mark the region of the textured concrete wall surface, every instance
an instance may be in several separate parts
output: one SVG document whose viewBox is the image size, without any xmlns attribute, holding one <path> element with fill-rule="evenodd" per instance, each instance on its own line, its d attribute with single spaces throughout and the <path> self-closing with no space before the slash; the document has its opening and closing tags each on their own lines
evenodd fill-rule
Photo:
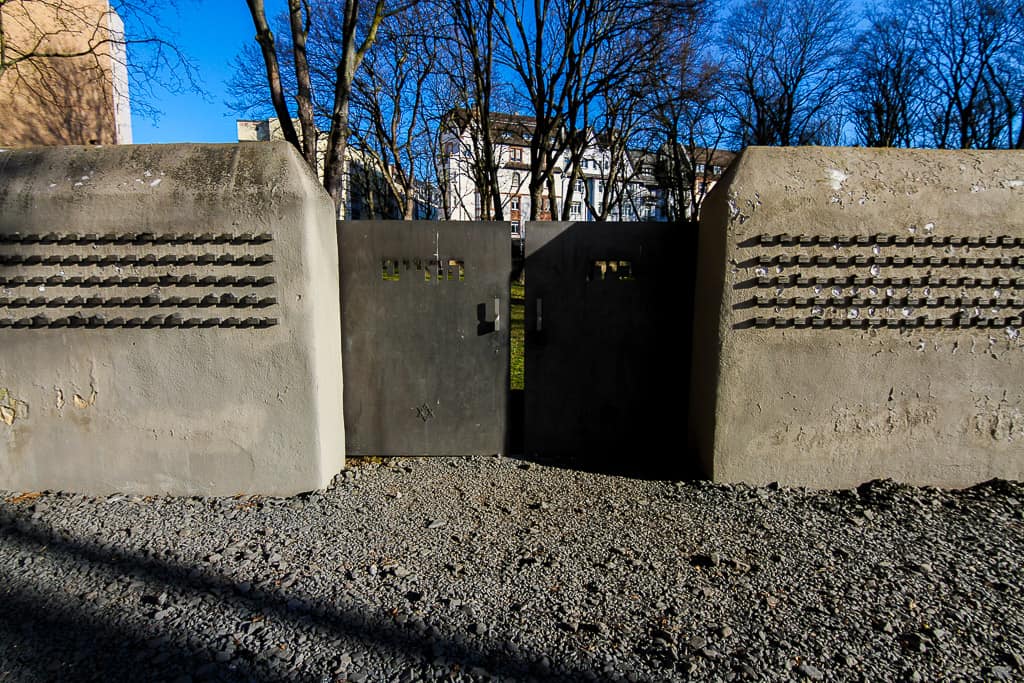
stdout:
<svg viewBox="0 0 1024 683">
<path fill-rule="evenodd" d="M 283 495 L 324 487 L 344 464 L 338 262 L 332 203 L 293 149 L 284 143 L 53 148 L 0 152 L 0 489 L 217 495 L 243 492 Z"/>
<path fill-rule="evenodd" d="M 1024 310 L 1024 152 L 997 152 L 820 148 L 747 148 L 704 205 L 699 248 L 690 433 L 707 472 L 717 481 L 771 482 L 816 487 L 846 487 L 881 476 L 918 484 L 961 486 L 996 477 L 1024 479 L 1024 342 L 1020 335 Z"/>
</svg>

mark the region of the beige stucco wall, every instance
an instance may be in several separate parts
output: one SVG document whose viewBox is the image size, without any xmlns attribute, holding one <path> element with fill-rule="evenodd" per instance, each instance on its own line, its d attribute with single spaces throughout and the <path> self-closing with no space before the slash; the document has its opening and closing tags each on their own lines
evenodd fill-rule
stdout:
<svg viewBox="0 0 1024 683">
<path fill-rule="evenodd" d="M 31 50 L 64 54 L 90 52 L 80 57 L 35 59 L 21 62 L 0 72 L 0 147 L 72 144 L 110 144 L 131 142 L 130 115 L 127 104 L 127 78 L 121 33 L 122 23 L 105 0 L 61 0 L 52 3 L 39 0 L 13 0 L 1 6 L 4 36 L 8 43 L 8 58 Z"/>
<path fill-rule="evenodd" d="M 749 148 L 735 162 L 705 204 L 700 238 L 690 439 L 714 480 L 843 488 L 882 476 L 920 484 L 961 486 L 995 477 L 1024 478 L 1024 340 L 1020 335 L 1024 287 L 1024 153 L 830 148 Z"/>
<path fill-rule="evenodd" d="M 338 258 L 333 203 L 294 149 L 283 142 L 228 145 L 170 145 L 42 148 L 0 152 L 0 462 L 0 489 L 226 495 L 240 492 L 285 495 L 325 487 L 344 464 Z"/>
</svg>

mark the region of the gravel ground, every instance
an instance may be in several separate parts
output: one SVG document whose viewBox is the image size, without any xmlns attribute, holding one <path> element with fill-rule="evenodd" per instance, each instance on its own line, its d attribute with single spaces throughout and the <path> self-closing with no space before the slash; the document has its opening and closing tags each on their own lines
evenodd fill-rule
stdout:
<svg viewBox="0 0 1024 683">
<path fill-rule="evenodd" d="M 1020 680 L 1024 674 L 1024 601 L 1021 560 L 1024 555 L 1024 485 L 997 481 L 958 492 L 877 482 L 853 491 L 827 492 L 636 480 L 502 458 L 444 458 L 354 465 L 328 491 L 287 499 L 255 497 L 177 499 L 118 495 L 98 499 L 73 494 L 0 494 L 0 681 L 147 680 L 191 681 L 646 680 Z"/>
</svg>

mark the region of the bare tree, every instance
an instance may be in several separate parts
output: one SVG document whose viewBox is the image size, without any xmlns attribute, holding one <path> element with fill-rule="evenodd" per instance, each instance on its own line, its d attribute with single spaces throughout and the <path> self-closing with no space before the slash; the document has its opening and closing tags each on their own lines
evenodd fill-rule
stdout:
<svg viewBox="0 0 1024 683">
<path fill-rule="evenodd" d="M 849 25 L 842 0 L 795 0 L 785 3 L 768 0 L 748 0 L 734 11 L 722 28 L 722 51 L 727 68 L 725 91 L 730 107 L 735 141 L 741 145 L 793 145 L 829 142 L 835 136 L 843 86 L 842 61 Z"/>
<path fill-rule="evenodd" d="M 453 0 L 446 5 L 451 23 L 443 41 L 444 53 L 440 69 L 447 97 L 440 99 L 447 104 L 438 121 L 444 131 L 468 138 L 470 148 L 467 167 L 480 200 L 483 219 L 503 220 L 503 201 L 498 178 L 500 162 L 496 155 L 496 127 L 493 115 L 495 102 L 501 102 L 502 85 L 495 77 L 499 15 L 495 0 Z M 443 163 L 450 165 L 450 158 Z"/>
<path fill-rule="evenodd" d="M 644 0 L 537 0 L 529 7 L 515 0 L 505 0 L 502 12 L 506 19 L 502 34 L 502 62 L 516 75 L 522 96 L 534 120 L 530 143 L 530 176 L 531 220 L 559 215 L 555 177 L 564 156 L 578 163 L 591 134 L 593 119 L 598 113 L 593 106 L 604 94 L 622 90 L 631 75 L 651 61 L 651 29 L 665 15 L 684 22 L 693 2 L 648 2 Z M 567 218 L 575 183 L 569 182 L 562 217 Z M 579 178 L 579 170 L 570 167 L 567 171 L 572 178 Z M 548 193 L 546 210 L 541 208 L 544 190 Z"/>
<path fill-rule="evenodd" d="M 555 141 L 562 144 L 555 150 L 565 161 L 565 173 L 569 178 L 562 206 L 562 220 L 569 220 L 577 179 L 582 177 L 581 163 L 585 150 L 594 143 L 595 124 L 599 122 L 607 129 L 614 124 L 618 130 L 607 130 L 605 152 L 602 165 L 616 165 L 616 175 L 621 175 L 626 168 L 625 146 L 637 124 L 654 81 L 658 60 L 652 59 L 652 54 L 658 54 L 663 45 L 660 27 L 673 22 L 685 23 L 690 7 L 674 12 L 669 10 L 676 6 L 651 4 L 629 0 L 599 0 L 594 2 L 569 2 L 559 7 L 567 33 L 566 37 L 569 49 L 563 86 L 565 111 L 564 135 Z"/>
<path fill-rule="evenodd" d="M 175 45 L 176 35 L 164 22 L 161 16 L 174 6 L 147 0 L 114 0 L 109 4 L 77 2 L 73 0 L 0 0 L 0 89 L 3 106 L 15 119 L 15 101 L 38 110 L 31 125 L 45 128 L 48 120 L 63 117 L 63 123 L 72 124 L 75 118 L 95 119 L 99 110 L 110 108 L 107 94 L 102 102 L 93 100 L 85 92 L 113 86 L 113 99 L 127 102 L 129 85 L 131 90 L 131 106 L 135 113 L 154 117 L 160 113 L 155 103 L 160 93 L 190 91 L 204 96 L 193 62 Z M 39 142 L 83 142 L 67 131 L 53 130 L 48 138 L 40 138 Z M 3 120 L 6 132 L 18 121 Z M 81 122 L 85 128 L 95 127 L 96 121 Z"/>
<path fill-rule="evenodd" d="M 1004 146 L 997 139 L 996 134 L 1001 127 L 1006 139 L 1006 148 L 1015 149 L 1024 149 L 1024 43 L 1018 50 L 997 61 L 990 71 L 989 87 L 991 92 L 990 97 L 1005 123 L 1005 127 L 992 126 L 992 148 L 1000 148 Z"/>
<path fill-rule="evenodd" d="M 416 213 L 418 179 L 424 176 L 434 148 L 426 110 L 429 91 L 425 84 L 433 75 L 437 60 L 437 36 L 441 29 L 434 8 L 421 4 L 396 17 L 381 28 L 374 50 L 368 53 L 354 83 L 352 115 L 352 128 L 359 153 L 376 169 L 390 198 L 384 205 L 393 205 L 404 220 L 412 220 Z"/>
<path fill-rule="evenodd" d="M 256 31 L 256 41 L 259 45 L 266 72 L 266 79 L 269 85 L 271 100 L 285 139 L 303 154 L 304 148 L 293 125 L 285 93 L 274 35 L 268 24 L 262 0 L 247 0 Z M 289 17 L 292 23 L 291 28 L 295 30 L 296 14 L 300 14 L 304 8 L 298 2 L 289 1 Z M 300 30 L 304 31 L 298 38 L 298 42 L 305 46 L 308 25 L 299 15 L 298 20 Z M 308 92 L 310 88 L 308 69 L 304 73 L 305 83 L 298 87 Z M 297 82 L 300 78 L 297 67 L 295 78 Z M 310 164 L 310 158 L 304 154 L 306 161 Z M 312 168 L 316 169 L 314 161 Z"/>
<path fill-rule="evenodd" d="M 344 203 L 346 149 L 350 138 L 349 111 L 356 72 L 374 43 L 383 21 L 415 5 L 415 0 L 394 4 L 381 0 L 366 5 L 360 0 L 346 0 L 338 4 L 320 3 L 315 5 L 307 0 L 289 0 L 288 44 L 291 48 L 294 95 L 305 142 L 300 141 L 290 121 L 291 108 L 288 104 L 288 78 L 281 73 L 282 48 L 278 46 L 267 21 L 262 0 L 247 0 L 265 68 L 265 81 L 286 139 L 298 149 L 315 171 L 317 164 L 316 154 L 310 155 L 310 140 L 315 139 L 315 111 L 307 102 L 314 102 L 312 55 L 306 52 L 310 38 L 316 42 L 315 57 L 321 63 L 319 74 L 327 92 L 320 100 L 320 110 L 325 116 L 328 131 L 323 163 L 324 185 L 341 215 Z"/>
<path fill-rule="evenodd" d="M 603 158 L 598 168 L 600 200 L 590 192 L 590 184 L 586 185 L 585 201 L 591 215 L 598 221 L 604 221 L 621 212 L 621 208 L 629 197 L 628 188 L 641 172 L 641 165 L 636 163 L 632 152 L 639 148 L 643 149 L 648 146 L 638 142 L 650 114 L 650 101 L 644 97 L 647 89 L 645 84 L 640 86 L 640 90 L 629 93 L 605 93 L 600 104 L 601 112 L 594 123 L 593 135 L 587 138 L 601 150 Z M 579 166 L 574 155 L 570 168 L 575 169 Z"/>
<path fill-rule="evenodd" d="M 696 219 L 706 194 L 706 189 L 716 176 L 714 172 L 725 130 L 726 109 L 720 95 L 721 71 L 719 64 L 709 60 L 700 62 L 693 71 L 679 73 L 683 80 L 672 83 L 677 96 L 666 102 L 652 120 L 659 129 L 661 143 L 657 149 L 656 172 L 660 186 L 666 194 L 666 209 L 670 220 Z"/>
<path fill-rule="evenodd" d="M 703 191 L 712 181 L 719 148 L 724 138 L 727 103 L 723 97 L 725 78 L 722 61 L 714 52 L 715 23 L 711 8 L 702 6 L 689 23 L 665 31 L 669 37 L 660 61 L 661 66 L 650 119 L 655 143 L 657 181 L 665 195 L 665 205 L 670 220 L 683 220 L 697 217 L 705 195 Z"/>
<path fill-rule="evenodd" d="M 940 148 L 1015 147 L 1021 143 L 1020 116 L 1024 95 L 1022 80 L 1024 41 L 1024 7 L 1019 0 L 927 0 L 915 6 L 912 26 L 917 46 L 924 56 L 925 64 L 927 133 L 933 145 Z"/>
<path fill-rule="evenodd" d="M 571 41 L 567 37 L 567 27 L 559 22 L 555 15 L 555 0 L 535 0 L 530 10 L 515 0 L 506 0 L 501 11 L 506 18 L 502 34 L 502 62 L 517 75 L 525 91 L 534 121 L 534 129 L 530 134 L 530 156 L 528 189 L 530 197 L 530 221 L 557 216 L 556 193 L 554 189 L 554 176 L 557 153 L 555 138 L 564 125 L 566 98 L 565 77 L 567 72 Z M 548 207 L 541 209 L 542 193 L 546 187 L 548 194 Z"/>
<path fill-rule="evenodd" d="M 912 145 L 920 133 L 923 80 L 925 69 L 922 53 L 914 39 L 909 14 L 904 6 L 899 5 L 889 10 L 874 8 L 870 13 L 868 26 L 857 35 L 850 53 L 851 87 L 849 91 L 850 109 L 859 140 L 868 147 L 907 147 Z"/>
</svg>

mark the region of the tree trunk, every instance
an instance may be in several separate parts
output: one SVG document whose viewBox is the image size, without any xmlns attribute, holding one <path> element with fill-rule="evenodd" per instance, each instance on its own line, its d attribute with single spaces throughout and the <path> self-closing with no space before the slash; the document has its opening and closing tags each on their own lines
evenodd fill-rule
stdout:
<svg viewBox="0 0 1024 683">
<path fill-rule="evenodd" d="M 489 190 L 494 209 L 493 213 L 495 221 L 501 221 L 505 220 L 503 214 L 502 198 L 498 181 L 497 173 L 492 173 L 491 184 Z"/>
<path fill-rule="evenodd" d="M 246 0 L 257 32 L 256 39 L 261 49 L 270 90 L 272 103 L 276 114 L 279 121 L 284 139 L 295 147 L 300 153 L 304 151 L 299 140 L 284 98 L 279 65 L 276 53 L 273 34 L 268 25 L 265 14 L 263 0 Z"/>
<path fill-rule="evenodd" d="M 539 215 L 541 200 L 542 183 L 538 182 L 535 176 L 531 175 L 531 179 L 529 185 L 529 191 L 531 204 L 530 207 L 530 215 L 529 220 L 534 221 L 539 220 Z"/>
<path fill-rule="evenodd" d="M 550 207 L 542 207 L 541 196 L 550 171 L 546 146 L 548 134 L 542 118 L 543 111 L 535 111 L 535 128 L 531 142 L 530 153 L 530 181 L 529 185 L 531 198 L 530 220 L 540 220 L 541 211 L 550 211 Z M 551 220 L 556 214 L 549 212 L 547 220 Z"/>
<path fill-rule="evenodd" d="M 574 163 L 572 172 L 569 176 L 563 201 L 561 215 L 561 220 L 568 221 L 570 218 L 569 212 L 575 193 L 575 182 L 580 179 L 581 174 L 578 169 L 578 163 Z"/>
<path fill-rule="evenodd" d="M 345 178 L 345 161 L 349 132 L 348 120 L 351 89 L 351 80 L 343 75 L 344 65 L 340 65 L 338 70 L 331 124 L 326 153 L 324 173 L 324 187 L 334 201 L 338 218 L 344 218 Z"/>
<path fill-rule="evenodd" d="M 453 210 L 450 193 L 451 191 L 451 182 L 447 182 L 442 184 L 439 183 L 439 187 L 442 201 L 443 219 L 447 221 L 452 219 Z"/>
<path fill-rule="evenodd" d="M 549 196 L 548 195 L 549 205 L 549 211 L 552 221 L 558 214 L 557 197 L 555 175 L 553 171 L 549 170 L 547 181 Z M 547 168 L 551 169 L 550 164 Z"/>
<path fill-rule="evenodd" d="M 317 172 L 316 145 L 317 139 L 312 101 L 310 75 L 306 50 L 306 42 L 308 30 L 307 22 L 303 21 L 302 0 L 288 0 L 290 25 L 292 37 L 297 87 L 297 101 L 300 124 L 302 132 L 301 149 L 304 158 L 313 171 Z"/>
<path fill-rule="evenodd" d="M 502 199 L 500 190 L 498 174 L 498 165 L 494 157 L 494 146 L 490 118 L 490 100 L 489 95 L 485 95 L 478 109 L 478 119 L 480 123 L 480 136 L 482 144 L 483 159 L 481 196 L 481 205 L 484 209 L 489 219 L 503 221 Z"/>
</svg>

